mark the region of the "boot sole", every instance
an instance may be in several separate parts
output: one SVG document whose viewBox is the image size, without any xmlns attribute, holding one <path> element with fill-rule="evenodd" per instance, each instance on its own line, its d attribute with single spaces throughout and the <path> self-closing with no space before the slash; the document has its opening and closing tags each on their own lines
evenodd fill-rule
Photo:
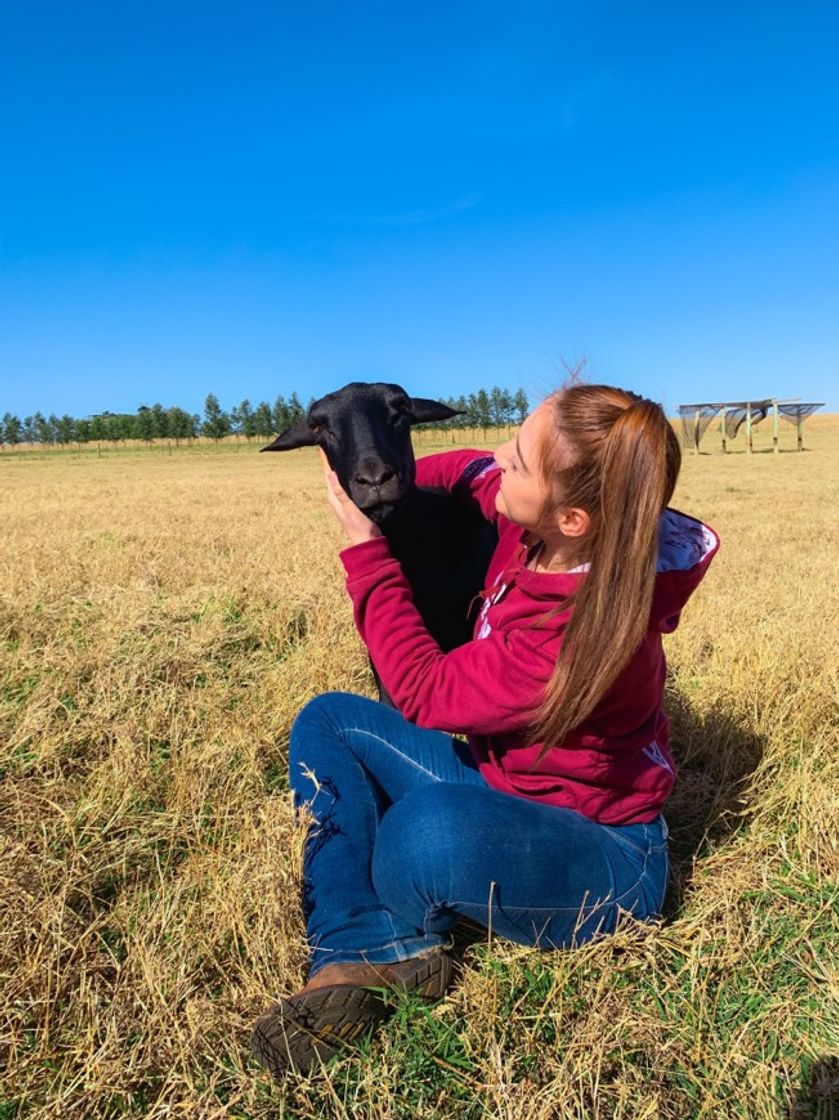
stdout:
<svg viewBox="0 0 839 1120">
<path fill-rule="evenodd" d="M 441 953 L 411 962 L 414 966 L 407 974 L 378 987 L 335 985 L 301 993 L 280 1001 L 254 1024 L 252 1040 L 254 1059 L 278 1079 L 290 1072 L 305 1073 L 318 1064 L 327 1062 L 338 1050 L 357 1043 L 383 1023 L 395 1010 L 387 1002 L 387 993 L 415 994 L 430 1001 L 442 998 L 451 982 L 454 963 L 447 954 Z"/>
<path fill-rule="evenodd" d="M 339 1049 L 358 1042 L 387 1018 L 391 1011 L 375 991 L 351 986 L 335 986 L 318 989 L 283 1000 L 255 1023 L 253 1030 L 253 1053 L 256 1061 L 278 1078 L 289 1072 L 305 1073 L 318 1064 L 329 1060 Z"/>
</svg>

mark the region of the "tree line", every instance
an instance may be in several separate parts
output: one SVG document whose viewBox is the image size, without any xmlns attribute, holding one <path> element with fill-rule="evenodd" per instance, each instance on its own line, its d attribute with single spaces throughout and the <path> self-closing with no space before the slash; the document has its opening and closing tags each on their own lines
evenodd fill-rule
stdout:
<svg viewBox="0 0 839 1120">
<path fill-rule="evenodd" d="M 272 404 L 264 400 L 254 406 L 247 398 L 226 411 L 212 392 L 205 399 L 203 416 L 175 406 L 165 407 L 159 403 L 140 405 L 135 413 L 102 412 L 89 417 L 45 415 L 39 411 L 22 419 L 7 411 L 0 421 L 0 444 L 10 447 L 21 445 L 62 446 L 140 441 L 188 442 L 203 436 L 218 441 L 230 436 L 269 439 L 305 416 L 314 398 L 305 407 L 295 391 L 286 398 L 280 394 Z M 521 424 L 529 409 L 527 396 L 521 388 L 514 392 L 496 386 L 465 395 L 438 399 L 462 413 L 447 420 L 417 425 L 421 429 L 447 430 L 469 428 L 489 429 Z"/>
</svg>

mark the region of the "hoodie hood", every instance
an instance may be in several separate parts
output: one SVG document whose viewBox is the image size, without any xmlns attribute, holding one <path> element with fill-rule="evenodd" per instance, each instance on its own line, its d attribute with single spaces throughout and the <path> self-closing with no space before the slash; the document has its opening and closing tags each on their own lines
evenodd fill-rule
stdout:
<svg viewBox="0 0 839 1120">
<path fill-rule="evenodd" d="M 696 519 L 669 507 L 662 514 L 659 531 L 659 549 L 656 582 L 651 610 L 650 629 L 669 634 L 676 629 L 682 608 L 704 576 L 708 566 L 719 547 L 719 538 L 713 529 Z"/>
</svg>

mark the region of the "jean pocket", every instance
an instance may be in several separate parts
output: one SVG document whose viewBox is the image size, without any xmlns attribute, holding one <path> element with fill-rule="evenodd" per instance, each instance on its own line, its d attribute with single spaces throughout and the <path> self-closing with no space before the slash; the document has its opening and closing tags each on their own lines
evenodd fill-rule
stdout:
<svg viewBox="0 0 839 1120">
<path fill-rule="evenodd" d="M 613 826 L 605 825 L 601 826 L 625 852 L 643 861 L 651 851 L 666 845 L 666 841 L 657 842 L 658 838 L 649 825 L 640 824 L 639 825 Z"/>
</svg>

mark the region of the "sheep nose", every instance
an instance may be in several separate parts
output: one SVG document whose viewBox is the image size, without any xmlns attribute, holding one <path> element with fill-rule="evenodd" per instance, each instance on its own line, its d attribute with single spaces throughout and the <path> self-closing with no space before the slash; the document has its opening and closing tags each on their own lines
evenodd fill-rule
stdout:
<svg viewBox="0 0 839 1120">
<path fill-rule="evenodd" d="M 378 470 L 369 468 L 358 473 L 355 480 L 360 484 L 367 485 L 374 487 L 380 487 L 387 482 L 394 478 L 395 474 L 394 470 L 384 467 Z"/>
</svg>

